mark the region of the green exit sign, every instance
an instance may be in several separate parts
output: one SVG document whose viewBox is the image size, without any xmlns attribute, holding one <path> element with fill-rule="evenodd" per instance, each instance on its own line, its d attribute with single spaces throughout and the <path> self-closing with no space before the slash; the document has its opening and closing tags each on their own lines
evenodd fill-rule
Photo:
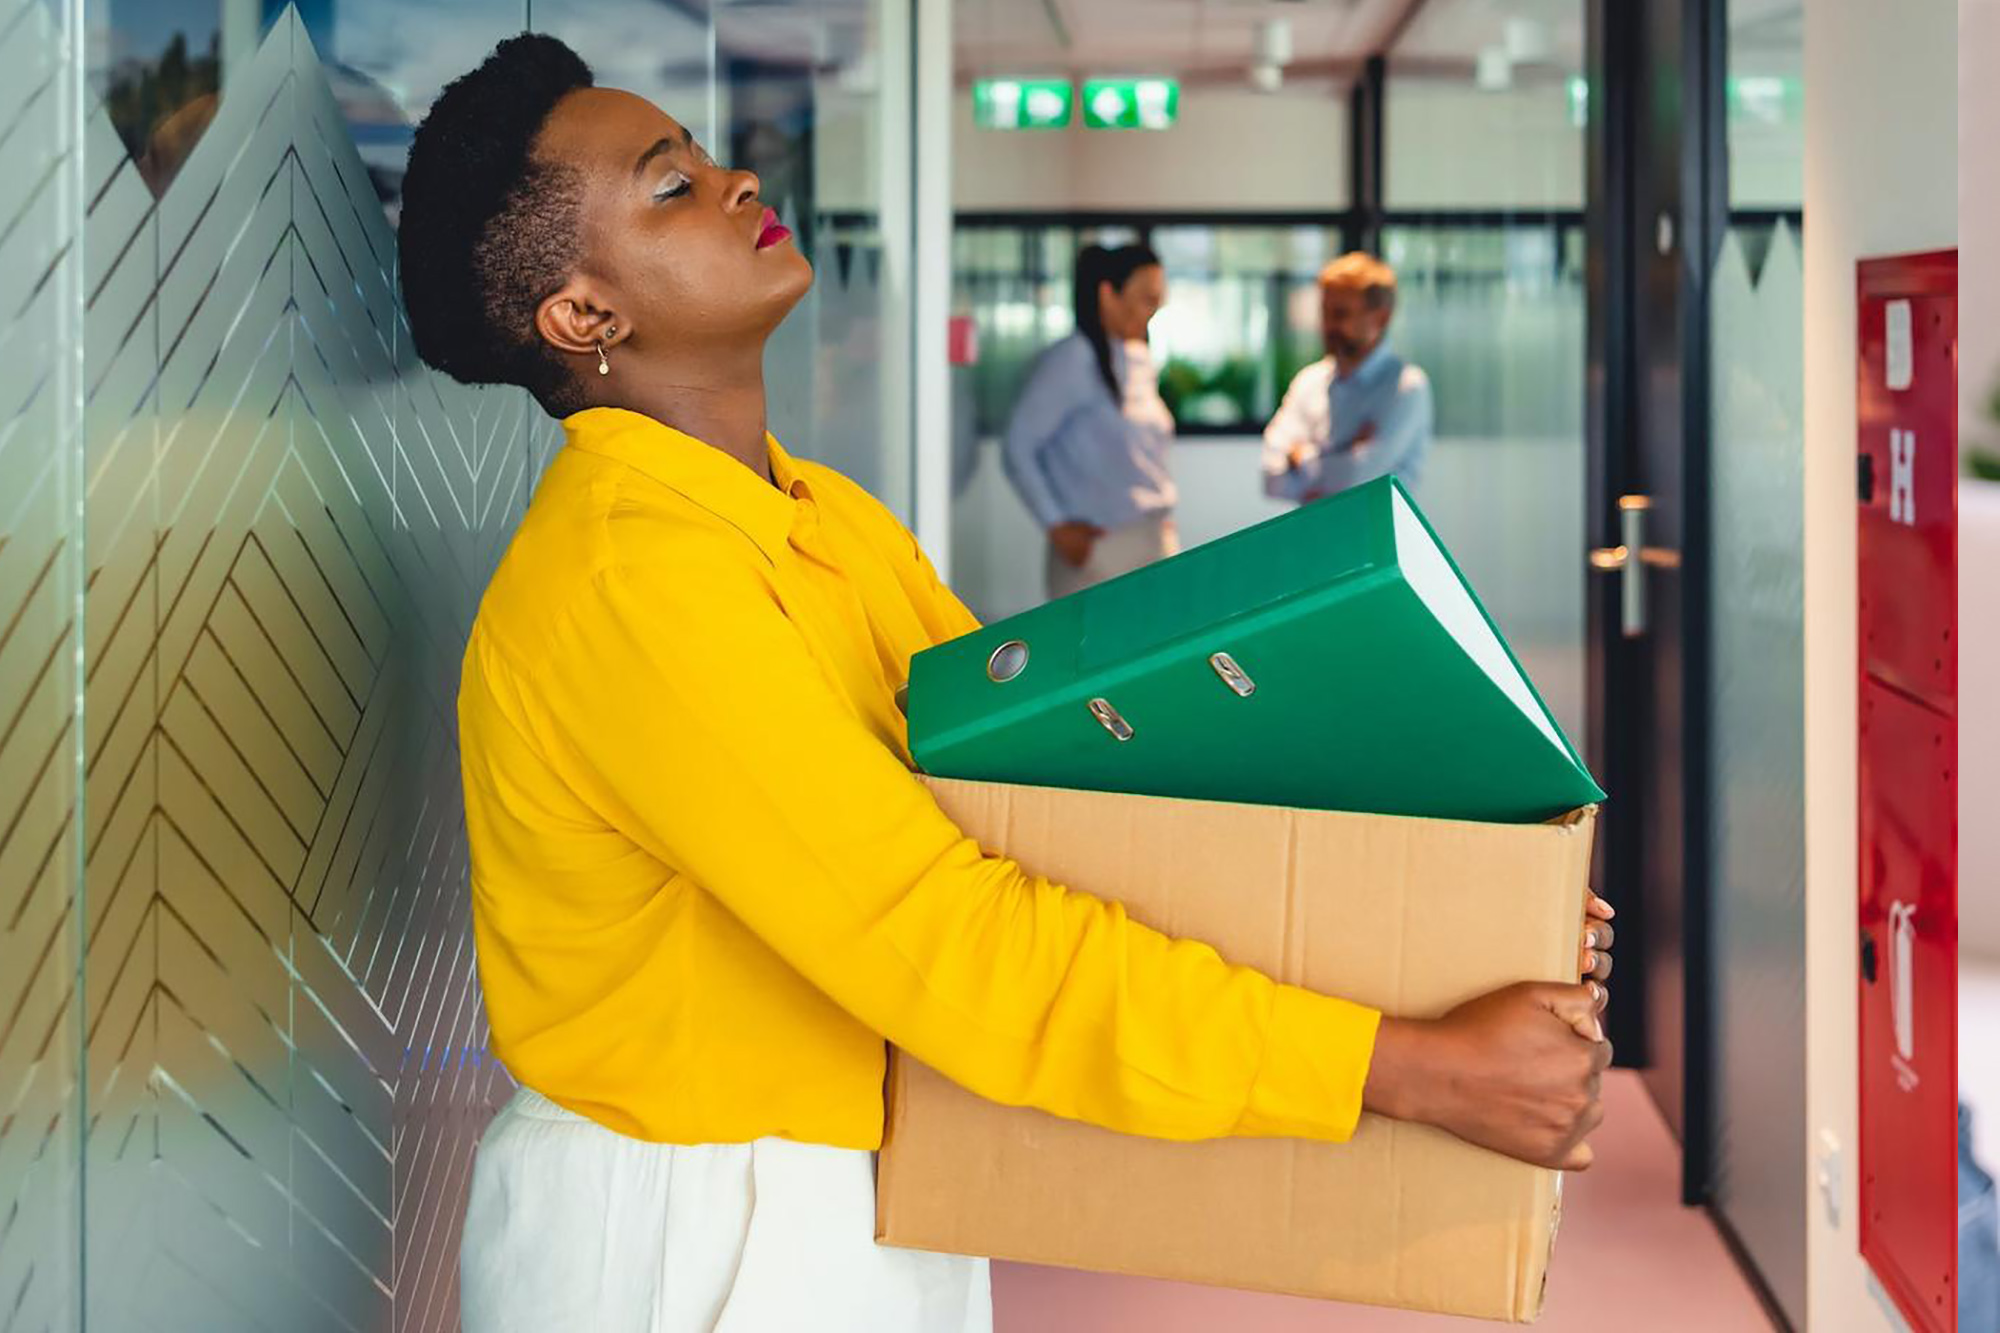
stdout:
<svg viewBox="0 0 2000 1333">
<path fill-rule="evenodd" d="M 1082 85 L 1085 126 L 1097 129 L 1166 129 L 1174 124 L 1178 114 L 1180 92 L 1177 80 L 1162 78 L 1089 79 Z"/>
<path fill-rule="evenodd" d="M 1072 119 L 1073 88 L 1068 81 L 1045 79 L 989 79 L 976 81 L 973 87 L 975 122 L 979 127 L 995 129 L 1052 129 L 1066 127 Z"/>
</svg>

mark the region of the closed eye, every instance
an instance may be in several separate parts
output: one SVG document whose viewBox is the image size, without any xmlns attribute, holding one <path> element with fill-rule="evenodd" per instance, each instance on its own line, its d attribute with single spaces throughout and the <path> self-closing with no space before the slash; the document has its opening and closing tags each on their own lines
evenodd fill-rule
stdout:
<svg viewBox="0 0 2000 1333">
<path fill-rule="evenodd" d="M 653 196 L 655 203 L 663 203 L 686 194 L 690 191 L 692 183 L 689 177 L 676 172 L 668 176 L 655 191 Z"/>
</svg>

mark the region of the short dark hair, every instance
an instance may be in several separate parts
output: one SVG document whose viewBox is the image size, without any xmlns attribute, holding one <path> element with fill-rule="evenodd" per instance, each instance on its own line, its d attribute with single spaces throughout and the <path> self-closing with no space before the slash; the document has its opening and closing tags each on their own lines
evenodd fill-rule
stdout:
<svg viewBox="0 0 2000 1333">
<path fill-rule="evenodd" d="M 534 143 L 561 97 L 595 83 L 590 67 L 559 39 L 525 33 L 501 42 L 480 66 L 447 85 L 415 132 L 404 182 L 398 241 L 403 294 L 416 352 L 425 363 L 465 384 L 515 384 L 528 389 L 551 415 L 563 416 L 584 406 L 569 367 L 535 332 L 536 307 L 567 279 L 575 262 L 582 205 L 574 169 L 535 159 Z"/>
</svg>

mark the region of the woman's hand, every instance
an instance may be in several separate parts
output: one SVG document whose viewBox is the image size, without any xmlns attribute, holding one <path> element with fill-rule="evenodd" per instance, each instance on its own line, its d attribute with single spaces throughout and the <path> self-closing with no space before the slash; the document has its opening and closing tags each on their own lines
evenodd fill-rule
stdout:
<svg viewBox="0 0 2000 1333">
<path fill-rule="evenodd" d="M 1616 912 L 1609 903 L 1592 892 L 1587 904 L 1578 968 L 1580 978 L 1588 982 L 1604 983 L 1613 971 L 1613 961 L 1610 953 L 1615 937 L 1615 931 L 1610 923 Z M 1608 992 L 1601 984 L 1596 987 L 1599 997 L 1599 1009 L 1603 1008 Z"/>
<path fill-rule="evenodd" d="M 1366 1108 L 1379 1114 L 1431 1124 L 1474 1143 L 1534 1164 L 1568 1170 L 1586 1170 L 1593 1158 L 1586 1138 L 1602 1120 L 1601 1075 L 1612 1059 L 1599 1016 L 1608 1002 L 1614 908 L 1593 892 L 1587 901 L 1578 964 L 1582 986 L 1521 984 L 1480 997 L 1429 1023 L 1384 1019 L 1364 1095 Z"/>
<path fill-rule="evenodd" d="M 1587 1169 L 1593 1158 L 1586 1137 L 1602 1122 L 1601 1078 L 1613 1055 L 1597 1016 L 1601 986 L 1520 983 L 1469 1001 L 1437 1020 L 1383 1020 L 1364 1091 L 1364 1107 L 1376 1114 L 1433 1125 L 1471 1143 L 1538 1166 L 1573 1171 Z"/>
<path fill-rule="evenodd" d="M 1072 568 L 1081 568 L 1088 562 L 1097 539 L 1103 535 L 1102 529 L 1084 522 L 1071 520 L 1058 524 L 1049 530 L 1049 539 L 1057 552 Z"/>
</svg>

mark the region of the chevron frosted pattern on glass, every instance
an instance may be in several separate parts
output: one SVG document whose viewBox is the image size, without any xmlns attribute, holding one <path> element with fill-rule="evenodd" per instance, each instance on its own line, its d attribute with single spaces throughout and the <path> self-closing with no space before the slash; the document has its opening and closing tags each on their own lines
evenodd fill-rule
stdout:
<svg viewBox="0 0 2000 1333">
<path fill-rule="evenodd" d="M 478 597 L 557 432 L 524 395 L 441 383 L 415 362 L 395 295 L 394 241 L 304 28 L 288 9 L 230 78 L 213 122 L 160 199 L 148 189 L 101 105 L 73 113 L 78 55 L 46 0 L 0 0 L 0 179 L 28 184 L 0 203 L 0 994 L 0 1330 L 453 1329 L 457 1224 L 476 1134 L 509 1085 L 488 1056 L 467 922 L 466 862 L 452 714 L 460 652 Z M 91 1272 L 86 1310 L 78 1310 L 78 1258 Z M 74 725 L 81 648 L 84 726 Z"/>
<path fill-rule="evenodd" d="M 78 391 L 74 349 L 78 308 L 75 145 L 70 114 L 75 61 L 57 10 L 41 0 L 0 0 L 0 212 L 0 1329 L 42 1332 L 76 1327 L 80 1247 L 76 1139 L 81 1124 L 77 1070 L 81 1013 L 76 987 L 76 813 L 79 776 L 75 699 L 80 553 L 74 528 Z"/>
</svg>

